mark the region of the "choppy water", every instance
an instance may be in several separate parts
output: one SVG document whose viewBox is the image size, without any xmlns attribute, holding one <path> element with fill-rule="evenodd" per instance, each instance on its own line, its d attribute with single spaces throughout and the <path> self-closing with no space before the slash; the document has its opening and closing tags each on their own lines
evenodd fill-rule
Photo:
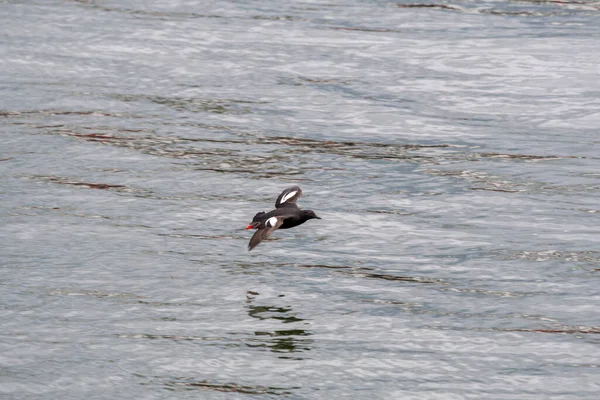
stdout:
<svg viewBox="0 0 600 400">
<path fill-rule="evenodd" d="M 0 85 L 1 152 L 0 393 L 3 399 L 261 399 L 272 398 L 315 399 L 596 399 L 600 390 L 600 131 L 600 3 L 593 1 L 457 1 L 428 3 L 375 1 L 9 1 L 0 1 Z M 299 183 L 306 194 L 298 203 L 324 218 L 278 233 L 249 254 L 245 249 L 251 233 L 243 229 L 257 211 L 270 210 L 281 189 Z"/>
</svg>

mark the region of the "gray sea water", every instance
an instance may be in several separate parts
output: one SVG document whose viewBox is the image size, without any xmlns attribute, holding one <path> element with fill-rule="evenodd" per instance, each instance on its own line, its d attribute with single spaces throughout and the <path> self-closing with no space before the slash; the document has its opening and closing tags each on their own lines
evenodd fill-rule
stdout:
<svg viewBox="0 0 600 400">
<path fill-rule="evenodd" d="M 0 0 L 0 398 L 12 399 L 597 399 L 600 387 L 600 2 L 594 1 L 204 1 Z M 297 203 L 323 217 L 291 230 L 277 231 L 251 253 L 245 249 L 252 233 L 244 229 L 256 212 L 272 210 L 277 194 L 292 184 L 301 186 L 305 194 Z"/>
</svg>

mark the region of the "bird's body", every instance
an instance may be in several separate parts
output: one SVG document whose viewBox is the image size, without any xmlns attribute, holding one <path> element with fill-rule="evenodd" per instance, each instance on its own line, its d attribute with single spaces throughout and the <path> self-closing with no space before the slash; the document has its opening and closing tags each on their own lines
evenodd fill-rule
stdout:
<svg viewBox="0 0 600 400">
<path fill-rule="evenodd" d="M 277 229 L 288 229 L 302 224 L 310 219 L 321 219 L 311 210 L 301 210 L 296 204 L 297 199 L 303 194 L 299 186 L 294 186 L 284 190 L 278 197 L 275 204 L 276 208 L 266 213 L 262 211 L 256 214 L 246 229 L 257 229 L 257 231 L 250 240 L 248 250 L 252 250 L 255 247 L 264 239 Z"/>
<path fill-rule="evenodd" d="M 253 224 L 257 222 L 262 223 L 272 217 L 281 217 L 285 216 L 284 223 L 277 229 L 288 229 L 302 224 L 309 219 L 303 218 L 309 210 L 302 210 L 297 207 L 294 209 L 285 207 L 287 208 L 279 208 L 271 211 L 267 213 L 261 212 L 256 214 L 253 220 Z M 255 229 L 254 225 L 253 227 L 249 229 Z"/>
</svg>

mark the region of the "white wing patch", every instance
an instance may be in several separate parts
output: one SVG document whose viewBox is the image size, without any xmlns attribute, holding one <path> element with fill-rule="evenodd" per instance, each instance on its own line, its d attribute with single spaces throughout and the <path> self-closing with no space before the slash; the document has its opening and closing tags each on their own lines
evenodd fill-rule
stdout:
<svg viewBox="0 0 600 400">
<path fill-rule="evenodd" d="M 286 202 L 288 200 L 293 197 L 297 194 L 297 191 L 293 191 L 287 194 L 282 197 L 281 202 L 282 204 Z"/>
<path fill-rule="evenodd" d="M 275 217 L 271 217 L 266 221 L 265 225 L 270 228 L 275 226 L 277 223 L 277 218 Z"/>
</svg>

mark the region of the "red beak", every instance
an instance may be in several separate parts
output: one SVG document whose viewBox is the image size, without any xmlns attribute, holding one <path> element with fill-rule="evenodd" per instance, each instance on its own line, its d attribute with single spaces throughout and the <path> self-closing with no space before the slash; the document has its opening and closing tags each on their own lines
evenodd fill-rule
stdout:
<svg viewBox="0 0 600 400">
<path fill-rule="evenodd" d="M 246 230 L 255 229 L 252 225 L 248 225 L 246 229 Z"/>
</svg>

